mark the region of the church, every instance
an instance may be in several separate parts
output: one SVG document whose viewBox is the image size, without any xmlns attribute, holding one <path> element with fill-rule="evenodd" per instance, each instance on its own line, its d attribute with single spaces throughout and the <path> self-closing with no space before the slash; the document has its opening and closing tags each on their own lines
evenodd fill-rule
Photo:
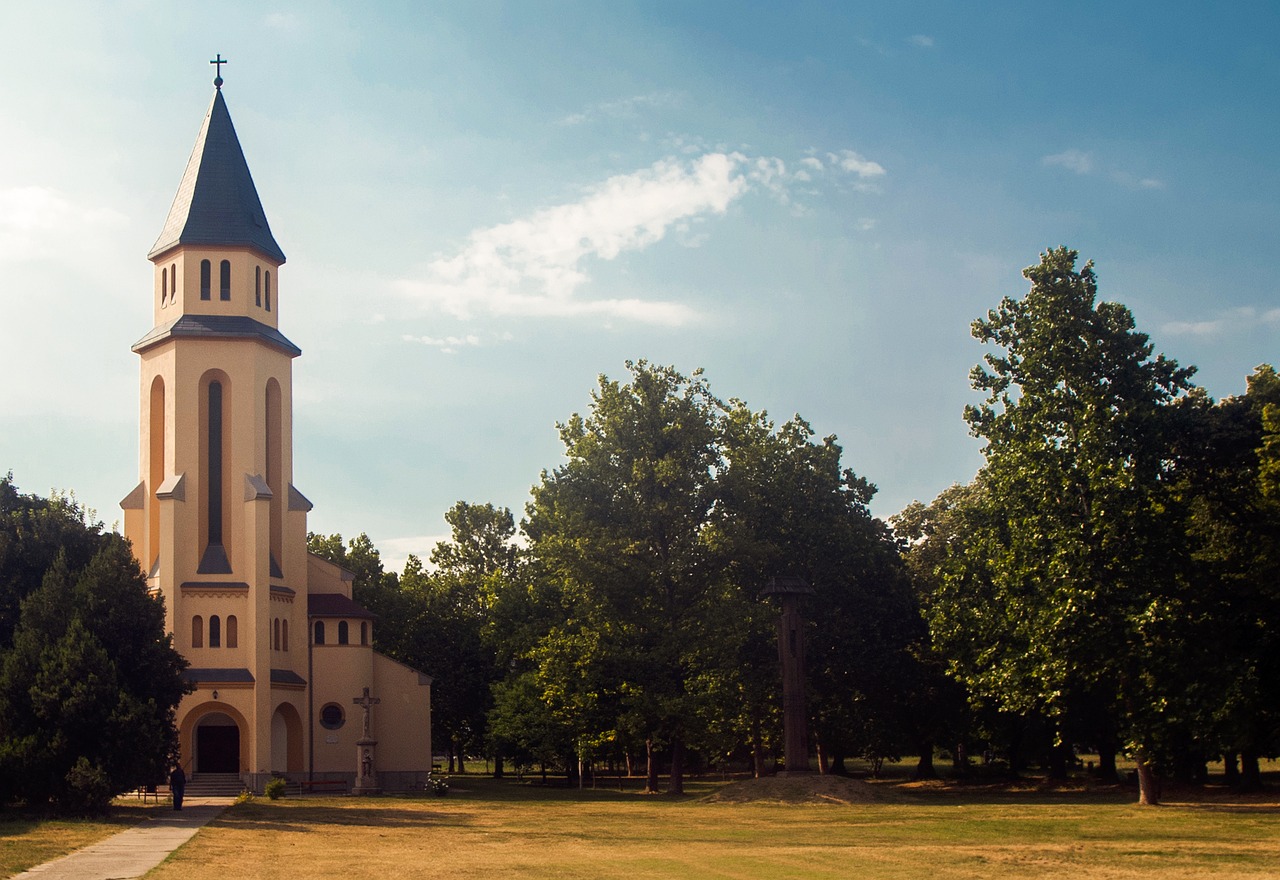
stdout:
<svg viewBox="0 0 1280 880">
<path fill-rule="evenodd" d="M 313 506 L 293 482 L 292 362 L 302 351 L 281 332 L 280 313 L 296 301 L 281 276 L 286 257 L 273 237 L 226 105 L 220 76 L 165 224 L 148 256 L 154 265 L 153 326 L 131 349 L 140 356 L 140 482 L 123 501 L 125 531 L 154 592 L 162 596 L 175 646 L 190 662 L 187 677 L 193 688 L 176 711 L 182 764 L 190 779 L 215 778 L 257 791 L 275 775 L 320 790 L 366 793 L 421 787 L 431 766 L 430 677 L 378 653 L 372 646 L 376 618 L 352 599 L 353 574 L 307 551 L 307 515 Z"/>
</svg>

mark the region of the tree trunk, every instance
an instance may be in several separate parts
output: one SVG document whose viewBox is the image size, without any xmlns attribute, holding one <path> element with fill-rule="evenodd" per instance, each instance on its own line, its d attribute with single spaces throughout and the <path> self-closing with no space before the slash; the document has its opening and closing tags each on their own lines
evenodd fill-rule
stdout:
<svg viewBox="0 0 1280 880">
<path fill-rule="evenodd" d="M 496 779 L 504 778 L 504 762 L 501 755 L 496 755 L 494 758 L 494 766 L 493 777 Z"/>
<path fill-rule="evenodd" d="M 754 778 L 762 778 L 765 774 L 765 757 L 762 734 L 762 725 L 758 711 L 753 714 L 751 725 L 751 741 L 753 768 Z"/>
<path fill-rule="evenodd" d="M 626 774 L 628 778 L 634 776 L 633 755 L 630 749 L 624 751 L 626 770 Z"/>
<path fill-rule="evenodd" d="M 1118 778 L 1118 773 L 1116 763 L 1116 753 L 1114 748 L 1106 747 L 1100 747 L 1098 754 L 1099 760 L 1097 774 L 1100 780 L 1110 783 L 1116 782 Z"/>
<path fill-rule="evenodd" d="M 1049 756 L 1049 778 L 1055 780 L 1066 780 L 1069 775 L 1069 757 L 1072 753 L 1071 746 L 1065 743 L 1053 746 Z"/>
<path fill-rule="evenodd" d="M 1229 753 L 1222 756 L 1224 768 L 1224 783 L 1231 787 L 1235 787 L 1239 785 L 1240 781 L 1240 775 L 1236 753 Z"/>
<path fill-rule="evenodd" d="M 1159 804 L 1160 794 L 1160 788 L 1159 781 L 1144 750 L 1139 749 L 1135 757 L 1139 786 L 1139 805 L 1154 806 Z"/>
<path fill-rule="evenodd" d="M 654 743 L 652 739 L 646 739 L 646 752 L 647 770 L 645 792 L 651 794 L 658 792 L 658 768 L 657 757 Z"/>
<path fill-rule="evenodd" d="M 1258 757 L 1257 753 L 1252 751 L 1242 751 L 1240 755 L 1240 775 L 1239 790 L 1248 792 L 1257 791 L 1263 788 Z"/>
<path fill-rule="evenodd" d="M 966 747 L 962 741 L 956 745 L 953 755 L 953 769 L 954 775 L 958 778 L 967 778 L 969 775 L 969 764 Z"/>
<path fill-rule="evenodd" d="M 683 784 L 685 750 L 682 736 L 678 735 L 673 738 L 671 745 L 671 764 L 668 793 L 673 794 L 684 794 Z"/>
<path fill-rule="evenodd" d="M 933 742 L 928 742 L 920 744 L 918 762 L 913 777 L 917 780 L 930 780 L 938 777 L 933 758 Z"/>
<path fill-rule="evenodd" d="M 818 760 L 819 773 L 825 775 L 829 773 L 828 760 L 828 755 L 821 736 L 815 736 L 815 744 Z"/>
</svg>

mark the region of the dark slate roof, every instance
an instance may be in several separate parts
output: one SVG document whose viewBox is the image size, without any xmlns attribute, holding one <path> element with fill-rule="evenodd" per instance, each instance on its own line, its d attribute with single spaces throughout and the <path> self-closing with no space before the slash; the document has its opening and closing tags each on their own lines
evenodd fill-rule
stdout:
<svg viewBox="0 0 1280 880">
<path fill-rule="evenodd" d="M 346 596 L 338 593 L 310 593 L 308 597 L 308 616 L 313 617 L 335 617 L 377 619 L 377 616 Z"/>
<path fill-rule="evenodd" d="M 152 258 L 179 244 L 251 247 L 279 263 L 285 262 L 285 257 L 272 235 L 221 91 L 217 90 L 205 118 L 164 227 L 148 257 Z"/>
<path fill-rule="evenodd" d="M 295 357 L 301 355 L 301 350 L 276 329 L 246 316 L 228 315 L 186 314 L 169 323 L 157 326 L 131 347 L 133 351 L 139 353 L 152 346 L 173 337 L 218 338 L 256 338 Z"/>
<path fill-rule="evenodd" d="M 250 671 L 244 668 L 187 668 L 183 674 L 185 679 L 189 682 L 197 684 L 202 683 L 252 683 L 254 679 Z"/>
<path fill-rule="evenodd" d="M 295 672 L 291 670 L 277 669 L 270 669 L 270 679 L 273 684 L 281 684 L 304 685 L 306 684 L 305 680 Z"/>
</svg>

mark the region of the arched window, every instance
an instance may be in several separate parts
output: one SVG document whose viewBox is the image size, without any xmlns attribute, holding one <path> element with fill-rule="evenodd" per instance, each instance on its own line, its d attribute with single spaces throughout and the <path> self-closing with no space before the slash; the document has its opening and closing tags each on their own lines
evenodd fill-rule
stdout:
<svg viewBox="0 0 1280 880">
<path fill-rule="evenodd" d="M 200 296 L 201 300 L 211 300 L 211 262 L 206 259 L 201 261 L 200 270 L 200 279 L 201 291 Z"/>
<path fill-rule="evenodd" d="M 229 260 L 222 260 L 220 264 L 220 299 L 224 301 L 229 301 L 231 297 L 231 265 Z"/>
<path fill-rule="evenodd" d="M 347 621 L 343 620 L 338 623 L 338 644 L 345 645 L 349 643 L 349 631 Z"/>
<path fill-rule="evenodd" d="M 196 615 L 192 618 L 191 641 L 192 648 L 202 648 L 204 643 L 203 638 L 203 632 L 204 624 L 202 616 Z"/>
<path fill-rule="evenodd" d="M 203 511 L 206 546 L 198 570 L 204 573 L 225 573 L 231 571 L 224 544 L 224 463 L 225 443 L 224 418 L 224 385 L 218 378 L 212 378 L 208 383 L 205 395 L 203 418 L 205 431 L 203 439 L 204 499 Z"/>
<path fill-rule="evenodd" d="M 221 647 L 221 625 L 220 618 L 216 615 L 211 615 L 209 622 L 209 648 L 217 648 Z"/>
<path fill-rule="evenodd" d="M 289 637 L 288 639 L 289 625 L 288 620 L 284 619 L 281 623 L 282 641 L 282 651 L 289 652 Z"/>
<path fill-rule="evenodd" d="M 281 644 L 281 632 L 280 619 L 275 617 L 272 622 L 272 646 L 273 650 L 280 650 Z"/>
<path fill-rule="evenodd" d="M 362 621 L 360 625 L 360 644 L 363 646 L 368 644 L 368 625 L 366 621 Z"/>
<path fill-rule="evenodd" d="M 149 497 L 147 502 L 148 512 L 148 546 L 151 570 L 155 570 L 159 564 L 160 542 L 160 503 L 155 494 L 165 479 L 165 437 L 166 433 L 165 386 L 162 377 L 156 375 L 151 384 L 148 439 L 149 445 Z"/>
<path fill-rule="evenodd" d="M 170 265 L 170 296 L 171 300 L 176 298 L 177 281 L 178 277 L 176 270 L 176 262 Z"/>
<path fill-rule="evenodd" d="M 236 616 L 232 615 L 228 615 L 226 621 L 226 648 L 233 649 L 238 647 L 238 622 Z"/>
<path fill-rule="evenodd" d="M 255 266 L 255 305 L 261 308 L 262 302 L 261 293 L 262 271 L 261 266 Z"/>
<path fill-rule="evenodd" d="M 314 643 L 317 645 L 325 645 L 325 629 L 323 621 L 316 621 L 314 628 Z"/>
<path fill-rule="evenodd" d="M 162 306 L 166 303 L 168 288 L 168 270 L 162 267 L 161 301 Z"/>
<path fill-rule="evenodd" d="M 272 294 L 271 273 L 268 269 L 265 273 L 265 307 L 266 311 L 271 311 L 272 307 L 272 302 L 271 298 Z"/>
</svg>

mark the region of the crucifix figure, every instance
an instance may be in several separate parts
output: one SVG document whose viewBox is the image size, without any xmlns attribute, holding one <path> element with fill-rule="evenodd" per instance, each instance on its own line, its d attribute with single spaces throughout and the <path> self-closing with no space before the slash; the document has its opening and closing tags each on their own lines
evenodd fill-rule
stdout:
<svg viewBox="0 0 1280 880">
<path fill-rule="evenodd" d="M 362 707 L 364 711 L 363 720 L 363 739 L 369 739 L 371 735 L 371 707 L 380 703 L 380 698 L 375 698 L 370 696 L 370 689 L 367 687 L 363 687 L 363 696 L 353 699 L 353 703 Z"/>
<path fill-rule="evenodd" d="M 220 53 L 217 53 L 216 59 L 210 61 L 211 64 L 215 64 L 216 68 L 216 76 L 214 82 L 215 88 L 219 90 L 223 84 L 223 80 L 220 74 L 220 68 L 222 63 L 229 63 L 226 59 L 222 59 Z"/>
</svg>

